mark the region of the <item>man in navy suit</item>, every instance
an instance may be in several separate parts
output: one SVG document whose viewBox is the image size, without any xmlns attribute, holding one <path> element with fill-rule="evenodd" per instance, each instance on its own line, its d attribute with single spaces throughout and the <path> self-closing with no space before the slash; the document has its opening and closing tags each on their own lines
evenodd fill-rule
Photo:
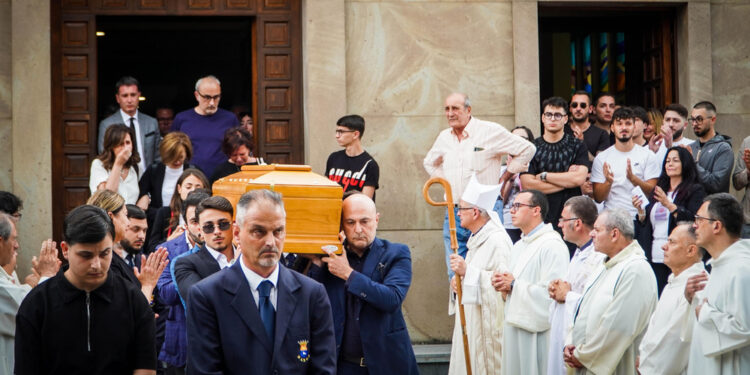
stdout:
<svg viewBox="0 0 750 375">
<path fill-rule="evenodd" d="M 234 210 L 231 203 L 226 198 L 219 196 L 213 196 L 200 202 L 196 208 L 195 215 L 198 219 L 200 227 L 203 232 L 204 244 L 196 253 L 176 258 L 174 268 L 174 276 L 178 289 L 179 295 L 187 304 L 189 297 L 188 292 L 193 285 L 211 275 L 231 265 L 235 259 L 235 250 L 232 243 L 233 238 L 232 223 L 232 217 Z"/>
<path fill-rule="evenodd" d="M 140 175 L 144 172 L 146 168 L 156 161 L 160 161 L 159 146 L 161 138 L 159 131 L 158 123 L 156 119 L 143 113 L 138 110 L 139 102 L 139 98 L 141 94 L 139 82 L 133 77 L 127 76 L 121 78 L 115 85 L 116 90 L 115 97 L 120 109 L 119 111 L 101 121 L 99 125 L 98 142 L 98 150 L 101 154 L 103 150 L 103 142 L 106 129 L 110 126 L 116 124 L 124 124 L 134 129 L 136 135 L 136 139 L 133 143 L 141 157 L 141 161 L 138 166 Z"/>
<path fill-rule="evenodd" d="M 410 253 L 406 245 L 391 242 L 375 237 L 379 217 L 374 201 L 364 194 L 353 194 L 343 201 L 343 229 L 345 236 L 345 254 L 312 259 L 313 264 L 309 272 L 310 276 L 324 284 L 331 302 L 336 330 L 336 351 L 338 355 L 337 375 L 360 374 L 418 374 L 417 364 L 401 310 L 401 306 L 410 285 L 412 275 Z"/>
<path fill-rule="evenodd" d="M 233 266 L 209 277 L 191 288 L 187 312 L 188 336 L 187 374 L 336 374 L 335 341 L 330 302 L 322 285 L 298 273 L 278 265 L 284 244 L 286 216 L 280 194 L 266 190 L 254 190 L 243 194 L 238 203 L 234 233 L 239 239 L 242 256 Z"/>
</svg>

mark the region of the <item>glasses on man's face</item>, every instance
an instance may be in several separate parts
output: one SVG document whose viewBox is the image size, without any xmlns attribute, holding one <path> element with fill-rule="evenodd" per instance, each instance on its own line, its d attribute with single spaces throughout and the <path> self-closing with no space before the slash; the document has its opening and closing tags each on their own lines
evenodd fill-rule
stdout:
<svg viewBox="0 0 750 375">
<path fill-rule="evenodd" d="M 512 204 L 511 203 L 510 209 L 516 211 L 520 209 L 522 207 L 528 207 L 532 208 L 533 207 L 537 207 L 534 205 L 517 202 L 516 202 Z"/>
<path fill-rule="evenodd" d="M 560 120 L 567 115 L 560 113 L 556 113 L 546 112 L 542 115 L 547 119 L 549 120 L 552 119 L 556 120 Z"/>
<path fill-rule="evenodd" d="M 580 106 L 582 110 L 583 109 L 587 108 L 587 103 L 583 102 L 571 102 L 570 105 L 571 108 L 575 109 L 579 107 Z"/>
<path fill-rule="evenodd" d="M 707 120 L 713 118 L 713 116 L 709 117 L 705 119 L 701 116 L 695 116 L 697 117 L 692 117 L 688 118 L 688 123 L 694 124 L 692 123 L 694 123 L 699 125 L 703 123 L 704 120 Z"/>
<path fill-rule="evenodd" d="M 564 223 L 564 222 L 577 220 L 580 219 L 576 217 L 570 218 L 564 219 L 566 218 L 561 217 L 559 220 L 559 223 Z"/>
<path fill-rule="evenodd" d="M 219 101 L 221 97 L 221 94 L 215 95 L 216 96 L 205 95 L 201 93 L 198 90 L 198 95 L 205 100 L 210 102 L 211 101 Z"/>
<path fill-rule="evenodd" d="M 700 220 L 710 221 L 709 222 L 717 221 L 717 219 L 710 218 L 702 216 L 696 214 L 695 216 L 694 214 L 694 220 L 697 224 Z"/>
<path fill-rule="evenodd" d="M 462 207 L 458 206 L 457 208 L 459 211 L 464 210 L 471 210 L 475 208 L 473 207 Z"/>
<path fill-rule="evenodd" d="M 340 136 L 345 133 L 351 133 L 355 131 L 351 130 L 343 130 L 337 129 L 335 132 L 336 136 Z"/>
<path fill-rule="evenodd" d="M 206 234 L 210 234 L 214 232 L 216 227 L 214 223 L 212 222 L 208 222 L 202 225 L 202 231 Z M 217 223 L 220 231 L 224 231 L 228 230 L 231 226 L 231 222 L 226 220 L 222 220 Z"/>
</svg>

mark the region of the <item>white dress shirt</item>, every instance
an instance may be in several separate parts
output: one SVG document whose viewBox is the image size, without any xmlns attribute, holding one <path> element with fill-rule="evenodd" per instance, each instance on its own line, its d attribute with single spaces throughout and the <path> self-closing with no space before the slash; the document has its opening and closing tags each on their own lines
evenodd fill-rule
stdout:
<svg viewBox="0 0 750 375">
<path fill-rule="evenodd" d="M 277 306 L 277 298 L 278 294 L 277 287 L 279 271 L 278 263 L 270 275 L 266 278 L 264 278 L 248 268 L 242 260 L 242 256 L 240 256 L 239 261 L 243 272 L 249 284 L 256 306 L 259 306 L 259 294 L 258 287 L 260 283 L 266 280 L 270 281 L 272 285 L 269 296 L 269 299 L 275 310 Z"/>
<path fill-rule="evenodd" d="M 229 260 L 227 258 L 224 254 L 215 250 L 208 246 L 205 247 L 212 256 L 218 263 L 220 267 L 220 269 L 223 269 L 230 266 L 234 263 L 235 259 Z M 233 248 L 233 253 L 237 250 Z"/>
</svg>

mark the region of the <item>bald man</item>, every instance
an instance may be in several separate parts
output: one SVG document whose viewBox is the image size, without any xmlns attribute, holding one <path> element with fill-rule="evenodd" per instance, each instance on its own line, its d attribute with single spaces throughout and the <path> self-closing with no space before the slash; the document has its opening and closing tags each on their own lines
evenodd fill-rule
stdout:
<svg viewBox="0 0 750 375">
<path fill-rule="evenodd" d="M 225 131 L 240 124 L 238 119 L 232 112 L 219 108 L 222 93 L 220 81 L 214 76 L 210 75 L 198 79 L 195 85 L 194 95 L 197 102 L 197 106 L 177 114 L 172 124 L 172 131 L 181 131 L 189 135 L 193 148 L 193 156 L 191 162 L 196 165 L 208 176 L 212 175 L 216 166 L 226 161 L 226 156 L 222 151 L 222 144 Z"/>
<path fill-rule="evenodd" d="M 394 243 L 375 237 L 379 217 L 374 202 L 366 195 L 358 192 L 343 201 L 344 255 L 333 254 L 322 258 L 313 258 L 309 276 L 325 285 L 332 306 L 338 355 L 337 374 L 418 374 L 418 368 L 401 310 L 401 306 L 410 285 L 412 273 L 409 247 L 403 244 Z"/>
</svg>

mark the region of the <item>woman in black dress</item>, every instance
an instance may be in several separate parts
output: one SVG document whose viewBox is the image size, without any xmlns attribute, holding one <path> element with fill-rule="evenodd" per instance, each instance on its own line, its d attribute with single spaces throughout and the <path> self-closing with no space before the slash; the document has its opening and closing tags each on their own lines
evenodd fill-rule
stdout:
<svg viewBox="0 0 750 375">
<path fill-rule="evenodd" d="M 266 165 L 262 158 L 254 157 L 252 152 L 253 148 L 253 139 L 249 132 L 243 127 L 236 127 L 230 129 L 225 132 L 222 146 L 222 150 L 229 158 L 228 160 L 216 167 L 215 171 L 211 177 L 210 181 L 212 185 L 217 180 L 240 171 L 242 165 Z"/>
</svg>

